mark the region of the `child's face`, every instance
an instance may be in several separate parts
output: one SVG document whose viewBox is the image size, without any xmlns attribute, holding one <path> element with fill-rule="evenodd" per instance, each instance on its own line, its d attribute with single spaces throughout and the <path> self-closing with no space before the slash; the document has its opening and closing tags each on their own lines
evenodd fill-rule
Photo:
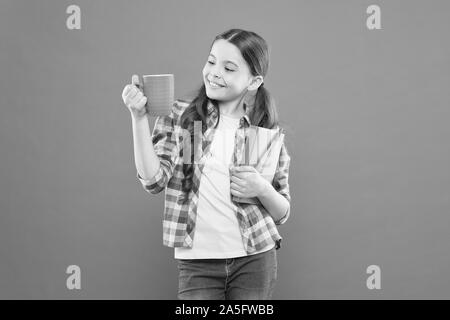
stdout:
<svg viewBox="0 0 450 320">
<path fill-rule="evenodd" d="M 220 39 L 213 44 L 212 48 L 202 72 L 206 89 L 206 93 L 209 98 L 221 101 L 230 101 L 239 99 L 252 82 L 253 78 L 246 63 L 237 47 L 226 40 Z M 220 85 L 220 87 L 214 87 L 211 85 L 209 79 Z"/>
</svg>

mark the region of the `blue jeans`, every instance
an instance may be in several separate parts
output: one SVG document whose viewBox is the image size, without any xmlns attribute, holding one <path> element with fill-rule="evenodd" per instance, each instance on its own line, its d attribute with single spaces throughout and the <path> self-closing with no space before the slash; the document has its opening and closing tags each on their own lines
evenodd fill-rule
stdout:
<svg viewBox="0 0 450 320">
<path fill-rule="evenodd" d="M 277 276 L 277 260 L 276 247 L 261 253 L 236 258 L 220 259 L 178 259 L 179 278 L 178 299 L 201 300 L 262 300 L 271 299 Z"/>
</svg>

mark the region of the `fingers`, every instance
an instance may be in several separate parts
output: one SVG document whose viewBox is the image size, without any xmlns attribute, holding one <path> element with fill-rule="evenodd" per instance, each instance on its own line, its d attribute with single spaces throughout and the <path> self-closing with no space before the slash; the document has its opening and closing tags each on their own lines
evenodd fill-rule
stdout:
<svg viewBox="0 0 450 320">
<path fill-rule="evenodd" d="M 230 190 L 230 193 L 235 196 L 240 197 L 244 197 L 244 194 L 242 192 L 238 191 L 238 189 L 234 187 L 233 186 Z"/>
<path fill-rule="evenodd" d="M 245 166 L 244 165 L 240 166 L 234 166 L 233 169 L 234 171 L 239 172 L 250 171 L 254 171 L 254 167 L 252 166 L 247 166 L 249 165 Z"/>
<path fill-rule="evenodd" d="M 249 172 L 247 171 L 240 171 L 234 170 L 236 171 L 230 171 L 230 177 L 234 176 L 235 177 L 242 179 L 246 179 L 249 174 Z"/>
<path fill-rule="evenodd" d="M 145 104 L 146 106 L 147 101 L 147 97 L 143 96 L 139 101 L 136 106 L 136 108 L 140 109 L 144 108 Z"/>
<path fill-rule="evenodd" d="M 122 97 L 125 98 L 131 89 L 131 86 L 130 85 L 126 85 L 122 93 Z"/>
<path fill-rule="evenodd" d="M 134 99 L 132 98 L 136 97 L 137 94 L 140 93 L 140 90 L 133 85 L 131 85 L 131 87 L 130 91 L 128 95 L 130 99 Z"/>
<path fill-rule="evenodd" d="M 231 175 L 230 178 L 231 181 L 237 184 L 242 185 L 245 181 L 242 179 L 234 175 Z"/>
<path fill-rule="evenodd" d="M 144 97 L 143 94 L 143 93 L 136 89 L 137 91 L 133 97 L 132 95 L 130 99 L 129 97 L 129 103 L 132 104 L 136 104 Z"/>
<path fill-rule="evenodd" d="M 124 92 L 125 94 L 123 98 L 125 104 L 126 106 L 135 108 L 136 107 L 140 108 L 142 106 L 146 104 L 147 100 L 147 99 L 141 91 L 137 89 L 134 85 L 130 85 L 130 88 L 125 88 Z"/>
<path fill-rule="evenodd" d="M 130 103 L 129 105 L 129 109 L 132 111 L 138 111 L 138 113 L 144 113 L 146 112 L 145 107 L 147 100 L 147 99 L 144 95 L 140 100 L 135 103 Z"/>
<path fill-rule="evenodd" d="M 134 74 L 132 76 L 132 84 L 137 85 L 135 84 L 139 84 L 139 79 L 138 75 Z"/>
<path fill-rule="evenodd" d="M 125 91 L 126 93 L 124 97 L 125 100 L 130 100 L 136 98 L 139 93 L 143 94 L 142 93 L 142 92 L 133 85 L 127 85 L 129 86 L 128 90 Z"/>
<path fill-rule="evenodd" d="M 141 88 L 140 80 L 138 75 L 134 74 L 132 77 L 132 84 L 136 86 L 137 88 Z"/>
<path fill-rule="evenodd" d="M 137 95 L 139 91 L 134 85 L 130 84 L 126 86 L 125 87 L 122 93 L 122 97 L 125 103 L 129 102 L 127 101 L 133 98 Z"/>
<path fill-rule="evenodd" d="M 122 98 L 124 103 L 128 108 L 132 112 L 143 116 L 147 112 L 145 107 L 147 103 L 147 98 L 141 89 L 140 80 L 138 75 L 132 75 L 132 83 L 125 86 L 122 93 Z"/>
</svg>

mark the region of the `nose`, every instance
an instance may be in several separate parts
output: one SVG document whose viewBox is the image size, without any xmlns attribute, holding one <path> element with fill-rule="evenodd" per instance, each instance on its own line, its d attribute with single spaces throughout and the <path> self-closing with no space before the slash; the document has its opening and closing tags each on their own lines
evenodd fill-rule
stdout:
<svg viewBox="0 0 450 320">
<path fill-rule="evenodd" d="M 217 75 L 213 73 L 212 74 L 212 79 L 210 79 L 218 83 L 221 83 L 221 79 L 220 81 L 221 78 Z"/>
<path fill-rule="evenodd" d="M 210 74 L 214 77 L 212 78 L 218 79 L 222 78 L 219 76 L 219 72 L 213 67 L 211 70 Z"/>
<path fill-rule="evenodd" d="M 212 72 L 210 73 L 213 79 L 220 79 L 220 78 L 217 74 L 217 73 Z"/>
</svg>

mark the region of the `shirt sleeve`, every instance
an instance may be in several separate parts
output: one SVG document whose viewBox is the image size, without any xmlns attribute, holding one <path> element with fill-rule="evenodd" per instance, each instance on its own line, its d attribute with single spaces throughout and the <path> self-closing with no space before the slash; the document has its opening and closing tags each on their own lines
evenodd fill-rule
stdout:
<svg viewBox="0 0 450 320">
<path fill-rule="evenodd" d="M 280 153 L 279 161 L 274 177 L 272 184 L 276 191 L 282 195 L 288 200 L 290 204 L 291 200 L 288 180 L 290 163 L 290 157 L 287 149 L 284 142 L 283 142 Z M 274 222 L 277 226 L 285 223 L 288 219 L 290 215 L 290 205 L 289 207 L 286 214 L 279 220 Z"/>
<path fill-rule="evenodd" d="M 157 117 L 152 134 L 152 141 L 156 155 L 157 155 L 160 161 L 159 169 L 153 177 L 149 179 L 142 178 L 136 170 L 136 176 L 146 191 L 153 194 L 157 194 L 164 190 L 172 176 L 179 152 L 178 145 L 178 140 L 175 129 L 178 119 L 178 110 L 179 106 L 176 100 L 169 115 Z"/>
</svg>

